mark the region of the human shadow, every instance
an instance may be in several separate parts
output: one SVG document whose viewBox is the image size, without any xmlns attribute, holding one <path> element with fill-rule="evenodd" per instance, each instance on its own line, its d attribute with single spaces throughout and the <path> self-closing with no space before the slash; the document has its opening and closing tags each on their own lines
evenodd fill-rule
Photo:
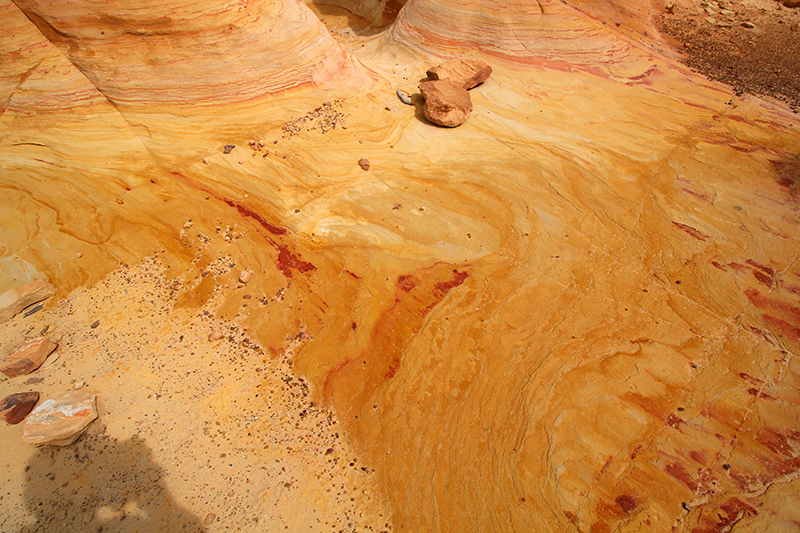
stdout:
<svg viewBox="0 0 800 533">
<path fill-rule="evenodd" d="M 164 471 L 154 460 L 150 449 L 139 436 L 120 442 L 105 433 L 105 427 L 95 422 L 77 442 L 66 447 L 42 446 L 26 467 L 25 501 L 36 522 L 21 529 L 19 533 L 108 532 L 202 532 L 206 530 L 198 518 L 174 501 L 163 482 Z"/>
</svg>

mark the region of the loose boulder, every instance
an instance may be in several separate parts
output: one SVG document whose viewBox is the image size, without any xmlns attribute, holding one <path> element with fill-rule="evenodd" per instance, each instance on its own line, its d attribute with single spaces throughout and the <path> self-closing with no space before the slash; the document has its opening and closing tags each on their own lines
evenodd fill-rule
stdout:
<svg viewBox="0 0 800 533">
<path fill-rule="evenodd" d="M 482 61 L 473 59 L 458 59 L 448 61 L 427 71 L 427 76 L 429 80 L 442 80 L 447 79 L 467 90 L 472 88 L 487 80 L 490 76 L 492 72 L 492 68 L 486 63 Z"/>
<path fill-rule="evenodd" d="M 47 299 L 55 294 L 55 290 L 53 286 L 41 280 L 36 280 L 32 282 L 9 290 L 0 295 L 0 324 L 4 323 L 12 318 L 22 310 L 31 305 Z"/>
<path fill-rule="evenodd" d="M 72 444 L 85 430 L 92 421 L 97 418 L 96 403 L 96 396 L 83 391 L 70 390 L 59 394 L 43 402 L 30 413 L 24 422 L 23 441 L 28 443 L 40 445 L 47 444 L 61 446 Z"/>
<path fill-rule="evenodd" d="M 40 392 L 25 392 L 12 394 L 4 398 L 0 403 L 0 416 L 4 417 L 7 423 L 11 425 L 17 424 L 23 420 L 31 411 L 39 400 Z"/>
<path fill-rule="evenodd" d="M 55 350 L 58 345 L 45 335 L 11 347 L 6 356 L 6 360 L 0 367 L 0 371 L 9 377 L 14 377 L 28 374 L 41 366 L 50 354 Z"/>
<path fill-rule="evenodd" d="M 465 121 L 472 109 L 472 103 L 468 92 L 460 85 L 446 79 L 422 82 L 419 86 L 420 90 L 425 100 L 423 111 L 426 118 L 436 124 L 447 127 L 457 127 Z"/>
</svg>

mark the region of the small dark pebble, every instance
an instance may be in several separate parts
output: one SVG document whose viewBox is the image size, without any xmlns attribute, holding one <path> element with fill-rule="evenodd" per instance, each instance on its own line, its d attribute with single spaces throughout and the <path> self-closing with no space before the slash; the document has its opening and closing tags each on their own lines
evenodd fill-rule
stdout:
<svg viewBox="0 0 800 533">
<path fill-rule="evenodd" d="M 676 280 L 675 284 L 676 283 L 677 284 L 681 284 L 681 281 L 680 280 Z"/>
<path fill-rule="evenodd" d="M 31 309 L 25 312 L 23 316 L 27 317 L 35 313 L 43 308 L 43 305 L 39 304 L 37 305 Z"/>
<path fill-rule="evenodd" d="M 685 408 L 681 407 L 678 407 L 677 410 L 681 412 L 685 411 Z"/>
<path fill-rule="evenodd" d="M 723 469 L 728 470 L 732 469 L 731 468 L 731 465 L 729 464 L 723 464 Z"/>
<path fill-rule="evenodd" d="M 97 320 L 96 321 L 92 323 L 90 327 L 93 329 L 97 328 L 100 324 L 100 322 L 101 321 Z"/>
<path fill-rule="evenodd" d="M 225 154 L 229 154 L 235 147 L 235 145 L 225 145 L 223 149 L 223 153 Z"/>
</svg>

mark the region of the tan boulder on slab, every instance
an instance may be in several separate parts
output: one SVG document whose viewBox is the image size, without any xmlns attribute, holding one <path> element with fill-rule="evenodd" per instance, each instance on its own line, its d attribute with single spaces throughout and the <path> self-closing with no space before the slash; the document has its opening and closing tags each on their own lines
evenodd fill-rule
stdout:
<svg viewBox="0 0 800 533">
<path fill-rule="evenodd" d="M 41 366 L 50 354 L 59 346 L 48 337 L 44 336 L 11 347 L 6 356 L 6 362 L 0 367 L 0 371 L 10 378 L 27 374 L 35 370 Z"/>
<path fill-rule="evenodd" d="M 41 403 L 25 420 L 23 435 L 23 441 L 28 443 L 41 445 L 46 444 L 61 446 L 68 445 L 74 442 L 97 416 L 96 407 L 96 396 L 87 392 L 71 390 L 59 394 Z"/>
<path fill-rule="evenodd" d="M 9 290 L 0 295 L 0 324 L 6 322 L 27 307 L 55 295 L 55 290 L 53 286 L 41 280 L 36 280 Z"/>
<path fill-rule="evenodd" d="M 457 127 L 465 121 L 472 109 L 472 104 L 468 91 L 461 86 L 449 80 L 425 81 L 418 86 L 425 100 L 423 111 L 426 118 L 436 124 L 447 127 Z"/>
<path fill-rule="evenodd" d="M 484 82 L 491 76 L 492 68 L 484 61 L 472 59 L 457 59 L 448 61 L 436 67 L 429 69 L 426 74 L 429 80 L 433 80 L 448 79 L 468 90 Z"/>
</svg>

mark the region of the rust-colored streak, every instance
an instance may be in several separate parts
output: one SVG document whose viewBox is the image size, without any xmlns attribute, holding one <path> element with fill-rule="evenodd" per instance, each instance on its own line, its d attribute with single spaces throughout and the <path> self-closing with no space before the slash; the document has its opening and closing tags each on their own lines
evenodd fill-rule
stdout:
<svg viewBox="0 0 800 533">
<path fill-rule="evenodd" d="M 692 529 L 692 533 L 719 533 L 731 531 L 734 525 L 745 517 L 754 516 L 758 514 L 754 508 L 748 505 L 737 498 L 731 498 L 727 502 L 710 512 L 704 512 L 700 519 L 701 526 L 696 528 Z"/>
<path fill-rule="evenodd" d="M 452 280 L 445 282 L 437 282 L 434 286 L 434 297 L 441 300 L 449 291 L 463 283 L 469 275 L 468 273 L 454 269 L 453 272 L 454 275 Z"/>
<path fill-rule="evenodd" d="M 759 431 L 757 435 L 756 440 L 768 449 L 774 453 L 788 457 L 794 457 L 795 454 L 794 449 L 790 440 L 797 444 L 797 437 L 793 438 L 784 434 L 778 432 L 770 428 L 764 428 Z"/>
<path fill-rule="evenodd" d="M 697 239 L 702 241 L 706 241 L 709 237 L 698 230 L 688 225 L 673 221 L 673 225 Z"/>
<path fill-rule="evenodd" d="M 686 188 L 681 187 L 680 190 L 697 198 L 702 201 L 709 203 L 711 203 L 711 198 L 706 195 L 700 193 Z"/>
<path fill-rule="evenodd" d="M 303 261 L 297 256 L 289 251 L 287 247 L 281 244 L 272 242 L 273 244 L 279 252 L 277 262 L 279 268 L 285 277 L 292 279 L 292 269 L 298 270 L 299 272 L 303 273 L 316 270 L 316 266 L 310 263 Z"/>
<path fill-rule="evenodd" d="M 615 501 L 625 514 L 629 515 L 636 510 L 637 506 L 636 500 L 632 496 L 625 494 L 616 497 Z"/>
<path fill-rule="evenodd" d="M 692 478 L 683 465 L 675 463 L 666 466 L 666 472 L 671 476 L 679 481 L 687 487 L 694 493 L 698 487 L 696 483 Z"/>
<path fill-rule="evenodd" d="M 759 271 L 754 271 L 753 276 L 760 282 L 769 288 L 773 288 L 775 284 L 773 278 Z"/>
<path fill-rule="evenodd" d="M 634 459 L 642 449 L 643 448 L 642 444 L 637 444 L 637 445 L 631 454 L 631 459 Z"/>
<path fill-rule="evenodd" d="M 249 208 L 232 199 L 225 197 L 219 198 L 228 205 L 237 209 L 237 210 L 243 217 L 251 218 L 257 222 L 270 233 L 274 235 L 284 235 L 287 233 L 287 229 L 282 227 L 277 226 L 270 223 L 261 215 L 255 212 Z"/>
<path fill-rule="evenodd" d="M 346 269 L 343 271 L 355 279 L 358 280 L 362 279 L 361 277 L 349 270 Z"/>
<path fill-rule="evenodd" d="M 728 270 L 721 264 L 715 261 L 713 261 L 711 262 L 713 266 L 725 272 Z"/>
<path fill-rule="evenodd" d="M 747 264 L 765 272 L 770 277 L 774 276 L 775 272 L 775 270 L 769 267 L 760 264 L 752 260 L 749 259 L 745 261 Z"/>
<path fill-rule="evenodd" d="M 665 421 L 670 414 L 660 405 L 655 401 L 638 393 L 631 392 L 625 395 L 624 398 L 631 403 L 636 405 L 649 414 L 662 421 Z"/>
<path fill-rule="evenodd" d="M 800 308 L 780 300 L 763 296 L 755 289 L 750 288 L 743 291 L 752 304 L 759 310 L 764 321 L 775 330 L 782 332 L 786 338 L 797 345 L 800 345 Z"/>
<path fill-rule="evenodd" d="M 213 197 L 236 209 L 243 217 L 250 218 L 259 223 L 266 231 L 275 236 L 288 235 L 288 229 L 271 224 L 260 214 L 230 198 L 220 195 L 178 172 L 174 171 L 170 173 L 184 183 Z M 303 273 L 316 270 L 316 266 L 308 262 L 303 261 L 296 255 L 289 251 L 288 247 L 273 240 L 270 236 L 265 236 L 269 243 L 278 250 L 277 265 L 285 277 L 291 279 L 293 269 Z"/>
<path fill-rule="evenodd" d="M 414 289 L 418 285 L 420 281 L 419 279 L 412 275 L 400 275 L 397 279 L 397 285 L 400 290 L 407 293 Z"/>
<path fill-rule="evenodd" d="M 748 326 L 748 330 L 749 329 L 753 332 L 761 337 L 766 341 L 769 343 L 774 345 L 773 341 L 769 338 L 768 334 L 763 330 L 759 328 L 752 326 Z"/>
<path fill-rule="evenodd" d="M 684 421 L 675 415 L 674 414 L 670 414 L 667 418 L 665 422 L 665 424 L 672 427 L 677 429 L 680 425 L 684 423 Z"/>
<path fill-rule="evenodd" d="M 734 145 L 729 146 L 734 150 L 745 153 L 750 153 L 758 151 L 758 148 L 740 146 Z"/>
<path fill-rule="evenodd" d="M 388 307 L 382 312 L 370 331 L 367 346 L 349 363 L 327 376 L 326 381 L 325 396 L 346 412 L 358 411 L 367 402 L 376 389 L 399 373 L 402 367 L 407 345 L 418 333 L 424 324 L 427 313 L 442 301 L 449 291 L 458 286 L 468 277 L 467 273 L 452 269 L 445 264 L 438 264 L 415 272 L 399 276 L 394 287 L 394 295 Z"/>
<path fill-rule="evenodd" d="M 767 324 L 776 329 L 778 329 L 791 341 L 796 345 L 800 345 L 800 328 L 782 319 L 768 315 L 762 314 L 762 317 Z"/>
<path fill-rule="evenodd" d="M 762 398 L 770 400 L 775 400 L 776 398 L 766 393 L 755 388 L 749 388 L 748 393 L 757 398 Z"/>
<path fill-rule="evenodd" d="M 705 466 L 707 461 L 705 456 L 702 452 L 695 450 L 693 450 L 689 452 L 689 457 L 696 462 L 700 464 Z"/>
</svg>

